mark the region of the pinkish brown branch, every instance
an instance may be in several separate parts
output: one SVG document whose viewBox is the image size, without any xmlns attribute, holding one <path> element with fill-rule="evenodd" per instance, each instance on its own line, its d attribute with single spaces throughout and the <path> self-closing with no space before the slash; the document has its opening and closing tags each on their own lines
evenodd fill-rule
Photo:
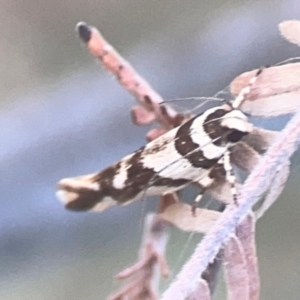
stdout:
<svg viewBox="0 0 300 300">
<path fill-rule="evenodd" d="M 164 255 L 166 245 L 168 237 L 166 224 L 159 216 L 151 214 L 147 216 L 145 224 L 143 240 L 140 251 L 140 256 L 138 262 L 132 266 L 120 272 L 116 277 L 123 280 L 125 279 L 129 280 L 121 290 L 108 298 L 110 300 L 120 300 L 125 299 L 138 300 L 142 299 L 149 300 L 157 300 L 157 287 L 159 274 L 166 278 L 169 274 L 169 270 Z"/>
<path fill-rule="evenodd" d="M 178 113 L 167 105 L 163 104 L 163 100 L 159 94 L 155 92 L 153 88 L 143 79 L 127 61 L 123 59 L 120 55 L 103 37 L 96 28 L 89 26 L 81 21 L 77 26 L 77 29 L 82 40 L 86 43 L 87 47 L 91 54 L 100 60 L 105 68 L 114 75 L 123 87 L 132 94 L 145 109 L 144 110 L 135 108 L 132 111 L 132 117 L 135 123 L 140 125 L 141 124 L 150 123 L 156 120 L 167 130 L 180 125 L 184 117 Z"/>
</svg>

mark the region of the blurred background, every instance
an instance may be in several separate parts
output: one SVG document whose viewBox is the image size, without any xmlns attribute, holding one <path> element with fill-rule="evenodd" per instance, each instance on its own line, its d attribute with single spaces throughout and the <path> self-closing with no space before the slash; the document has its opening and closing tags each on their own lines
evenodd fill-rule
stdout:
<svg viewBox="0 0 300 300">
<path fill-rule="evenodd" d="M 223 1 L 131 0 L 113 1 L 97 0 L 34 1 L 0 0 L 2 34 L 0 40 L 1 63 L 0 130 L 0 299 L 13 300 L 32 300 L 103 299 L 119 286 L 112 278 L 118 272 L 135 261 L 142 231 L 143 204 L 148 209 L 155 209 L 155 200 L 112 209 L 100 214 L 66 212 L 54 196 L 56 183 L 61 178 L 98 171 L 144 144 L 147 128 L 132 126 L 128 110 L 136 102 L 89 55 L 74 33 L 74 27 L 79 20 L 98 27 L 106 37 L 166 99 L 196 96 L 211 96 L 228 85 L 235 76 L 245 71 L 265 65 L 271 65 L 299 54 L 299 48 L 284 41 L 278 33 L 277 24 L 283 20 L 299 18 L 300 2 L 296 0 Z M 293 170 L 283 195 L 257 225 L 257 239 L 262 285 L 262 299 L 299 299 L 300 245 L 299 163 L 296 156 L 293 163 Z M 171 267 L 176 273 L 199 239 L 196 235 L 186 251 L 182 256 L 182 245 L 187 242 L 188 236 L 173 228 L 167 253 Z M 225 289 L 221 285 L 215 299 L 225 299 Z M 268 127 L 268 120 L 260 120 L 260 125 Z"/>
</svg>

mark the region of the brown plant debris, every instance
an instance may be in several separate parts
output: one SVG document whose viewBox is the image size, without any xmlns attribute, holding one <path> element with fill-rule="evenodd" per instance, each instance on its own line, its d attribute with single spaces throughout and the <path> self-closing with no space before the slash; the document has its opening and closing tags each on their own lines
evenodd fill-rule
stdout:
<svg viewBox="0 0 300 300">
<path fill-rule="evenodd" d="M 151 214 L 146 217 L 143 240 L 140 251 L 139 259 L 136 263 L 117 274 L 116 278 L 122 280 L 127 280 L 124 287 L 118 292 L 107 299 L 110 300 L 123 300 L 127 299 L 134 300 L 156 300 L 157 298 L 158 281 L 159 275 L 165 277 L 169 277 L 169 269 L 165 258 L 164 253 L 168 238 L 166 223 L 158 216 L 153 214 Z"/>
</svg>

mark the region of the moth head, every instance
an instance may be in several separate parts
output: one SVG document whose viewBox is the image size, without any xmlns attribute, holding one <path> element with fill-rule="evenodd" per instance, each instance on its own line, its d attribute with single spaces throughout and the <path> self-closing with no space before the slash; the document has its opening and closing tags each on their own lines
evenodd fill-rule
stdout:
<svg viewBox="0 0 300 300">
<path fill-rule="evenodd" d="M 252 132 L 253 126 L 252 124 L 248 122 L 247 116 L 240 110 L 236 109 L 231 109 L 226 113 L 222 119 L 220 124 L 225 130 L 226 134 L 226 138 L 229 143 L 236 143 L 241 140 L 244 136 Z"/>
</svg>

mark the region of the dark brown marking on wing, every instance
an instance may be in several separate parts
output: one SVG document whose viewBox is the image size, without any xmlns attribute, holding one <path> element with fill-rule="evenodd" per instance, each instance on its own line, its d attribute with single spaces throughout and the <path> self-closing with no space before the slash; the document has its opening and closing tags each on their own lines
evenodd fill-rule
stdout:
<svg viewBox="0 0 300 300">
<path fill-rule="evenodd" d="M 67 209 L 78 211 L 91 209 L 99 203 L 106 197 L 109 197 L 115 200 L 118 204 L 122 204 L 135 198 L 140 195 L 142 197 L 143 193 L 147 188 L 155 186 L 178 187 L 184 186 L 191 181 L 190 180 L 184 179 L 175 179 L 162 177 L 150 168 L 145 168 L 140 160 L 144 154 L 144 147 L 137 151 L 130 157 L 126 160 L 127 170 L 127 178 L 122 189 L 118 189 L 113 186 L 113 181 L 121 166 L 121 162 L 118 163 L 105 169 L 101 172 L 97 174 L 91 179 L 91 183 L 99 183 L 99 191 L 81 187 L 61 186 L 59 188 L 66 191 L 72 192 L 77 194 L 77 198 L 73 201 L 65 205 Z"/>
<path fill-rule="evenodd" d="M 91 209 L 98 203 L 101 196 L 101 195 L 98 194 L 100 193 L 93 190 L 85 188 L 77 188 L 69 186 L 65 186 L 62 188 L 66 191 L 70 192 L 75 193 L 79 196 L 78 197 L 77 199 L 66 204 L 65 207 L 70 210 L 77 211 L 86 211 Z"/>
<path fill-rule="evenodd" d="M 226 172 L 224 168 L 223 164 L 218 163 L 216 164 L 215 164 L 213 168 L 210 171 L 208 175 L 210 178 L 215 179 L 225 179 L 226 173 Z"/>
<path fill-rule="evenodd" d="M 208 115 L 203 124 L 204 131 L 206 132 L 211 139 L 213 144 L 217 146 L 221 146 L 227 143 L 226 136 L 225 134 L 228 133 L 228 128 L 222 127 L 221 124 L 221 118 L 229 112 L 223 109 L 219 109 Z"/>
<path fill-rule="evenodd" d="M 151 168 L 145 168 L 142 163 L 141 159 L 144 154 L 144 147 L 138 151 L 129 159 L 128 163 L 129 167 L 127 171 L 127 179 L 125 182 L 126 187 L 121 191 L 125 191 L 126 198 L 130 199 L 136 196 L 143 191 L 151 186 L 179 187 L 185 185 L 191 181 L 184 179 L 174 179 L 170 178 L 162 177 Z"/>
<path fill-rule="evenodd" d="M 213 144 L 217 146 L 222 146 L 226 145 L 230 142 L 231 143 L 236 143 L 241 140 L 244 136 L 248 134 L 248 132 L 244 132 L 234 129 L 222 126 L 221 127 L 222 117 L 226 118 L 226 114 L 230 111 L 223 109 L 219 109 L 214 112 L 208 115 L 203 124 L 204 131 L 208 134 L 211 139 Z"/>
<path fill-rule="evenodd" d="M 232 143 L 236 143 L 240 141 L 243 137 L 249 134 L 248 132 L 244 132 L 236 130 L 232 130 L 232 132 L 227 135 L 227 140 Z"/>
<path fill-rule="evenodd" d="M 161 151 L 165 150 L 167 145 L 171 142 L 173 142 L 173 140 L 165 138 L 163 141 L 162 138 L 160 142 L 156 141 L 157 142 L 152 144 L 154 145 L 152 147 L 148 147 L 143 150 L 143 155 L 145 156 L 149 154 L 154 154 L 160 151 Z"/>
<path fill-rule="evenodd" d="M 190 128 L 195 118 L 193 118 L 184 124 L 179 128 L 175 137 L 175 147 L 179 154 L 189 161 L 192 166 L 198 168 L 208 169 L 212 167 L 219 159 L 208 159 L 204 157 L 203 152 L 198 144 L 193 141 L 190 135 L 192 133 Z"/>
</svg>

